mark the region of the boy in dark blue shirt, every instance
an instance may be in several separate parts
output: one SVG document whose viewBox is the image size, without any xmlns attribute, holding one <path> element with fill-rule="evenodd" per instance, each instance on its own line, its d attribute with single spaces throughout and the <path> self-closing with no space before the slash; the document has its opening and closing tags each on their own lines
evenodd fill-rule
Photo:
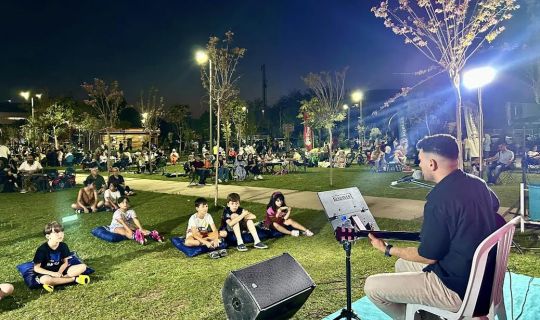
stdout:
<svg viewBox="0 0 540 320">
<path fill-rule="evenodd" d="M 79 284 L 89 284 L 90 278 L 86 275 L 81 274 L 86 271 L 86 264 L 81 264 L 68 266 L 68 260 L 70 257 L 70 251 L 67 245 L 63 242 L 64 238 L 64 233 L 62 225 L 55 221 L 45 225 L 44 234 L 48 241 L 42 244 L 37 250 L 33 259 L 34 265 L 34 271 L 36 275 L 36 281 L 43 286 L 46 291 L 50 292 L 54 292 L 54 286 L 67 284 L 75 282 Z"/>
<path fill-rule="evenodd" d="M 248 211 L 240 207 L 240 196 L 236 193 L 230 193 L 227 198 L 227 205 L 224 210 L 221 221 L 220 232 L 224 236 L 226 236 L 226 232 L 234 232 L 237 240 L 237 251 L 247 251 L 247 248 L 243 242 L 242 235 L 242 231 L 249 231 L 254 240 L 254 248 L 259 249 L 264 249 L 268 248 L 265 244 L 260 241 L 254 223 L 256 216 Z"/>
</svg>

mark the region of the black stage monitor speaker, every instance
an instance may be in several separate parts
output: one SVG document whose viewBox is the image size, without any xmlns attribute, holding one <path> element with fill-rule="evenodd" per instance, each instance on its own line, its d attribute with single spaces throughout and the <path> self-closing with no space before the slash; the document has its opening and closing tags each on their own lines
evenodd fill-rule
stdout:
<svg viewBox="0 0 540 320">
<path fill-rule="evenodd" d="M 285 252 L 284 254 L 248 267 L 230 273 L 226 279 L 222 291 L 222 297 L 228 319 L 233 320 L 270 319 L 275 320 L 291 318 L 305 302 L 316 286 L 312 279 L 295 259 Z"/>
</svg>

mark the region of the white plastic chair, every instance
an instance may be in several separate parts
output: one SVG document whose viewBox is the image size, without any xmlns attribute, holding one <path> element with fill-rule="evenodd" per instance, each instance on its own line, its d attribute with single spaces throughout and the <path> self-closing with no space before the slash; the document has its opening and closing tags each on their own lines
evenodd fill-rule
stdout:
<svg viewBox="0 0 540 320">
<path fill-rule="evenodd" d="M 516 217 L 497 230 L 480 243 L 474 254 L 468 283 L 464 298 L 460 309 L 456 312 L 441 309 L 434 307 L 416 304 L 408 304 L 406 310 L 406 320 L 413 320 L 416 312 L 423 310 L 448 320 L 468 319 L 473 318 L 473 314 L 479 294 L 480 289 L 486 266 L 488 255 L 493 246 L 497 244 L 497 253 L 493 284 L 492 288 L 489 313 L 479 318 L 484 319 L 495 319 L 495 314 L 498 315 L 499 320 L 506 320 L 506 315 L 503 294 L 502 296 L 504 278 L 516 224 L 517 224 L 522 217 Z"/>
</svg>

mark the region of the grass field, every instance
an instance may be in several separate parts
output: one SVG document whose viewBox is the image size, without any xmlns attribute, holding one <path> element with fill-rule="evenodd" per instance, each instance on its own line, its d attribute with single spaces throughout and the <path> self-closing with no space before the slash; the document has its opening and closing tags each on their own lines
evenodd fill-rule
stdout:
<svg viewBox="0 0 540 320">
<path fill-rule="evenodd" d="M 165 319 L 226 319 L 221 300 L 221 288 L 229 271 L 238 269 L 286 252 L 290 253 L 306 270 L 318 286 L 295 318 L 300 319 L 319 319 L 345 306 L 344 253 L 338 242 L 333 239 L 332 232 L 322 212 L 296 209 L 292 216 L 316 233 L 315 237 L 285 238 L 267 241 L 269 250 L 251 250 L 244 253 L 229 249 L 229 256 L 218 260 L 211 260 L 205 255 L 188 259 L 168 241 L 162 244 L 152 242 L 143 247 L 130 240 L 114 244 L 95 239 L 89 232 L 93 227 L 110 223 L 112 214 L 106 212 L 81 215 L 79 221 L 66 226 L 65 242 L 90 266 L 97 270 L 88 286 L 71 286 L 50 294 L 42 290 L 28 290 L 14 267 L 18 264 L 31 260 L 36 249 L 45 239 L 41 232 L 45 223 L 73 213 L 68 207 L 76 195 L 75 189 L 52 193 L 18 194 L 0 194 L 0 281 L 14 283 L 16 296 L 0 301 L 0 319 L 137 319 L 158 316 Z M 193 198 L 144 192 L 139 192 L 131 201 L 145 227 L 161 230 L 168 238 L 184 234 L 189 216 L 194 212 Z M 363 240 L 354 244 L 352 257 L 353 275 L 353 300 L 360 299 L 365 277 L 375 273 L 392 271 L 395 258 L 386 258 Z M 522 255 L 512 253 L 509 268 L 516 272 L 540 277 L 539 256 L 530 253 Z M 418 230 L 421 222 L 380 219 L 380 228 L 391 230 Z M 265 208 L 261 204 L 241 203 L 261 218 Z M 517 237 L 519 243 L 536 244 L 538 237 L 535 233 Z M 222 208 L 210 208 L 215 220 L 219 217 Z"/>
</svg>

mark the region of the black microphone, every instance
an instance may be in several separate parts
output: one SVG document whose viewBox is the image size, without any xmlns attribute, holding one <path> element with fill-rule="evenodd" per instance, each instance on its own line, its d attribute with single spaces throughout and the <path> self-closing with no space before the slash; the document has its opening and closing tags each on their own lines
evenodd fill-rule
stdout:
<svg viewBox="0 0 540 320">
<path fill-rule="evenodd" d="M 401 178 L 395 181 L 393 181 L 391 182 L 391 186 L 394 186 L 401 183 L 407 183 L 415 180 L 419 180 L 423 179 L 423 176 L 421 170 L 414 170 L 412 175 L 408 175 Z"/>
</svg>

